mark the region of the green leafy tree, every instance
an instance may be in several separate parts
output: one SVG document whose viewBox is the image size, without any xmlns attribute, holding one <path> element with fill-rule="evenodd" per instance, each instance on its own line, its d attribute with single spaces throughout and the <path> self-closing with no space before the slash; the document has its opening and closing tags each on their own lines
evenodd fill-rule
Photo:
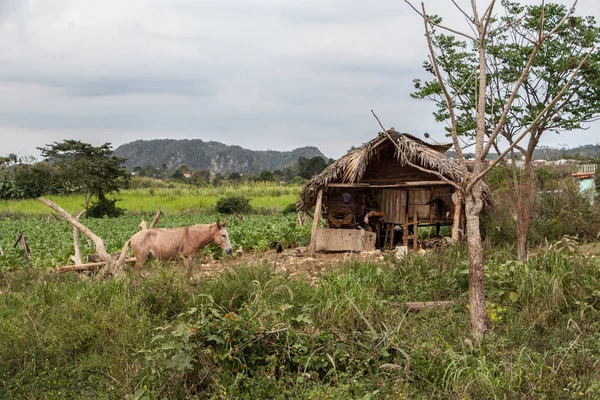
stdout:
<svg viewBox="0 0 600 400">
<path fill-rule="evenodd" d="M 298 175 L 306 179 L 309 179 L 318 174 L 325 169 L 328 164 L 326 160 L 323 157 L 317 156 L 309 159 L 301 156 L 298 160 Z"/>
<path fill-rule="evenodd" d="M 256 175 L 255 180 L 261 182 L 267 182 L 274 181 L 275 178 L 272 172 L 267 170 L 263 170 Z"/>
<path fill-rule="evenodd" d="M 227 176 L 227 180 L 232 181 L 238 181 L 242 179 L 242 175 L 238 172 L 234 172 L 236 171 L 232 172 Z"/>
<path fill-rule="evenodd" d="M 209 184 L 211 175 L 209 170 L 196 170 L 190 179 L 190 184 L 192 184 L 198 186 L 204 186 Z"/>
<path fill-rule="evenodd" d="M 94 197 L 99 201 L 106 200 L 106 194 L 117 191 L 126 186 L 129 175 L 123 166 L 124 158 L 114 156 L 109 142 L 97 147 L 75 140 L 63 140 L 39 149 L 42 155 L 48 162 L 53 163 L 58 167 L 59 177 L 64 186 L 71 191 L 77 191 L 83 193 L 85 209 L 89 208 L 90 202 Z"/>
<path fill-rule="evenodd" d="M 582 128 L 600 114 L 600 53 L 593 48 L 600 42 L 600 31 L 593 16 L 581 17 L 572 15 L 564 5 L 526 6 L 504 0 L 505 15 L 498 19 L 503 26 L 487 37 L 486 69 L 487 75 L 485 133 L 490 143 L 500 155 L 502 143 L 510 145 L 518 141 L 508 155 L 512 159 L 511 169 L 505 168 L 505 179 L 511 186 L 517 237 L 517 253 L 520 258 L 526 258 L 528 233 L 531 221 L 534 152 L 545 132 L 559 132 Z M 448 73 L 446 85 L 452 98 L 458 133 L 468 145 L 475 139 L 477 96 L 480 86 L 477 80 L 478 58 L 470 43 L 458 39 L 453 35 L 445 35 L 432 29 L 430 36 L 432 44 L 438 49 L 437 66 Z M 442 87 L 436 79 L 425 82 L 417 79 L 414 83 L 417 90 L 411 95 L 415 98 L 432 100 L 437 104 L 436 121 L 447 121 L 451 119 Z M 518 81 L 529 60 L 540 32 L 540 25 L 545 33 L 558 29 L 541 43 L 525 78 L 513 97 L 511 107 L 496 136 L 492 137 Z M 564 88 L 561 99 L 552 107 L 546 107 L 558 94 Z M 516 161 L 521 157 L 524 162 L 523 172 L 517 171 Z M 434 72 L 430 61 L 424 64 L 426 70 Z M 579 74 L 572 74 L 581 63 Z"/>
<path fill-rule="evenodd" d="M 471 9 L 468 13 L 454 2 L 470 26 L 471 30 L 462 32 L 442 24 L 441 18 L 426 14 L 424 2 L 419 9 L 410 5 L 423 18 L 430 58 L 424 67 L 435 76 L 435 80 L 423 86 L 426 95 L 438 95 L 440 105 L 435 117 L 441 121 L 449 120 L 449 130 L 460 167 L 465 177 L 462 183 L 451 182 L 435 171 L 428 171 L 446 181 L 456 189 L 458 196 L 464 198 L 469 259 L 469 309 L 473 335 L 478 340 L 490 327 L 485 305 L 484 258 L 480 228 L 480 216 L 484 206 L 483 198 L 484 188 L 482 181 L 528 134 L 535 132 L 544 116 L 559 109 L 574 79 L 588 64 L 595 47 L 574 59 L 565 72 L 565 80 L 549 83 L 548 91 L 552 94 L 542 109 L 528 109 L 530 115 L 513 139 L 492 163 L 487 164 L 485 160 L 491 149 L 498 144 L 512 112 L 518 112 L 519 104 L 517 100 L 531 74 L 542 48 L 546 41 L 560 35 L 573 19 L 573 7 L 561 18 L 546 20 L 543 2 L 537 19 L 529 20 L 525 10 L 513 7 L 507 2 L 502 3 L 506 17 L 497 17 L 494 8 L 496 1 L 491 0 L 485 8 L 479 9 L 475 1 L 471 2 Z M 502 45 L 504 35 L 518 48 L 514 75 L 502 76 L 502 95 L 495 94 L 498 86 L 494 83 L 494 73 L 490 66 L 503 61 L 495 59 L 496 45 Z M 469 132 L 475 155 L 472 170 L 468 170 L 461 142 Z M 522 29 L 530 46 L 517 46 L 521 37 L 510 36 L 516 29 Z M 456 68 L 455 63 L 472 66 L 465 77 L 456 72 L 467 73 L 464 69 Z M 439 31 L 452 32 L 444 36 Z M 490 98 L 500 102 L 490 104 Z M 417 90 L 422 83 L 416 81 Z M 464 42 L 460 42 L 456 37 L 461 37 Z"/>
</svg>

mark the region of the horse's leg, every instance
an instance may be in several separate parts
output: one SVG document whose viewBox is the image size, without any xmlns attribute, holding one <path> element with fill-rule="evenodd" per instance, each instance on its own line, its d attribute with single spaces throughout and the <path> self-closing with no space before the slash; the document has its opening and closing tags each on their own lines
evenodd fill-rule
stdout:
<svg viewBox="0 0 600 400">
<path fill-rule="evenodd" d="M 184 259 L 184 264 L 186 268 L 187 272 L 187 278 L 191 278 L 193 267 L 193 262 L 196 255 L 196 253 L 193 253 Z"/>
<path fill-rule="evenodd" d="M 136 262 L 134 266 L 134 272 L 139 275 L 141 268 L 147 260 L 149 255 L 149 252 L 143 252 L 138 255 L 136 255 Z"/>
</svg>

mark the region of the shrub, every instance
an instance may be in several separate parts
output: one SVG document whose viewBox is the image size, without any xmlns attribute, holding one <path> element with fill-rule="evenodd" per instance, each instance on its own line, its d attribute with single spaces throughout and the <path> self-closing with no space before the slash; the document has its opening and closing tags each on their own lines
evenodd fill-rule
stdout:
<svg viewBox="0 0 600 400">
<path fill-rule="evenodd" d="M 221 198 L 218 200 L 215 206 L 216 211 L 220 213 L 225 214 L 242 213 L 251 211 L 249 199 L 243 196 L 239 195 L 230 195 Z"/>
<path fill-rule="evenodd" d="M 115 199 L 109 199 L 102 197 L 96 201 L 91 203 L 88 208 L 86 212 L 86 216 L 90 218 L 100 218 L 105 217 L 115 218 L 120 216 L 124 214 L 125 210 L 116 206 L 115 204 L 117 200 Z"/>
<path fill-rule="evenodd" d="M 536 242 L 542 242 L 546 239 L 551 240 L 556 240 L 566 235 L 595 240 L 600 232 L 600 207 L 597 202 L 590 204 L 589 198 L 581 195 L 574 182 L 571 182 L 562 189 L 538 194 L 536 208 L 532 222 L 531 238 Z"/>
<path fill-rule="evenodd" d="M 282 211 L 282 213 L 286 214 L 295 213 L 297 212 L 296 203 L 289 203 Z"/>
</svg>

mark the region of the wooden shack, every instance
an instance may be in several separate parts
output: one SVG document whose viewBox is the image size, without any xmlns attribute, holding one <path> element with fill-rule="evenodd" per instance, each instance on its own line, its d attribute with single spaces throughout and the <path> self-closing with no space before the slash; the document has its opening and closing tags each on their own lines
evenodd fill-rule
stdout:
<svg viewBox="0 0 600 400">
<path fill-rule="evenodd" d="M 297 210 L 308 212 L 314 207 L 315 221 L 324 216 L 326 223 L 325 228 L 314 228 L 311 243 L 312 251 L 329 250 L 350 250 L 355 251 L 370 250 L 376 247 L 393 247 L 397 245 L 417 245 L 419 226 L 435 226 L 439 235 L 439 226 L 460 224 L 461 201 L 456 208 L 455 188 L 447 180 L 461 184 L 464 179 L 463 172 L 457 163 L 443 155 L 451 145 L 429 144 L 409 134 L 396 132 L 393 128 L 337 160 L 304 186 L 297 205 Z"/>
</svg>

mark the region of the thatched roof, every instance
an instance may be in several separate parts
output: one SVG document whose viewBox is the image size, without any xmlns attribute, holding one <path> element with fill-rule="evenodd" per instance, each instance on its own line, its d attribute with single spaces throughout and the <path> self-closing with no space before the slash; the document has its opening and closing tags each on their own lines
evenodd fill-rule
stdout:
<svg viewBox="0 0 600 400">
<path fill-rule="evenodd" d="M 358 183 L 376 154 L 385 146 L 394 146 L 394 157 L 403 165 L 408 165 L 407 161 L 426 169 L 438 172 L 448 179 L 457 182 L 464 182 L 464 175 L 459 164 L 443 155 L 451 146 L 442 144 L 433 145 L 425 142 L 409 134 L 397 132 L 393 127 L 388 132 L 398 147 L 393 144 L 387 134 L 381 132 L 375 138 L 343 156 L 307 182 L 300 195 L 297 205 L 297 210 L 307 210 L 315 205 L 317 192 L 331 182 Z M 491 204 L 491 195 L 486 185 L 485 204 Z M 403 181 L 400 175 L 397 180 Z"/>
</svg>

